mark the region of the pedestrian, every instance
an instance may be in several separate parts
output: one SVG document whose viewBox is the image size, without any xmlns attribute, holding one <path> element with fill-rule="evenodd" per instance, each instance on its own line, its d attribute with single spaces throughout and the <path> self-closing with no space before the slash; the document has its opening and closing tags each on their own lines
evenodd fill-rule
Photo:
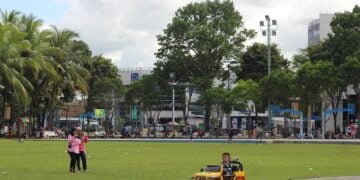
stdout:
<svg viewBox="0 0 360 180">
<path fill-rule="evenodd" d="M 228 130 L 228 134 L 229 138 L 228 141 L 231 145 L 233 138 L 233 133 L 232 129 L 230 129 Z"/>
<path fill-rule="evenodd" d="M 70 159 L 70 165 L 69 172 L 75 172 L 72 165 L 75 164 L 75 157 L 72 151 L 72 141 L 74 137 L 74 133 L 75 129 L 71 129 L 68 133 L 68 140 L 67 151 L 69 155 Z"/>
<path fill-rule="evenodd" d="M 78 162 L 79 162 L 80 158 L 80 154 L 79 147 L 81 143 L 81 141 L 79 137 L 79 131 L 76 129 L 75 128 L 73 135 L 73 136 L 70 140 L 72 156 L 73 157 L 71 163 L 70 168 L 70 172 L 75 173 L 75 167 Z M 79 167 L 78 170 L 80 170 Z"/>
<path fill-rule="evenodd" d="M 80 158 L 82 162 L 83 172 L 86 172 L 87 170 L 87 162 L 86 158 L 85 143 L 89 142 L 88 141 L 88 137 L 87 134 L 82 132 L 81 130 L 79 133 L 79 135 L 81 140 L 81 144 L 79 146 Z M 77 165 L 79 170 L 81 170 L 80 166 L 80 162 L 78 160 Z"/>
<path fill-rule="evenodd" d="M 351 138 L 354 139 L 356 135 L 356 127 L 354 123 L 353 122 L 350 126 L 351 130 Z"/>
</svg>

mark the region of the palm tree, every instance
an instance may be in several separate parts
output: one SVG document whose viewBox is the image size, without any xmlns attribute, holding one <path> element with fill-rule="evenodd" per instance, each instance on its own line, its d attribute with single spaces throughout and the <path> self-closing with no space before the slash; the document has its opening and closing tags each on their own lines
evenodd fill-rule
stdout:
<svg viewBox="0 0 360 180">
<path fill-rule="evenodd" d="M 53 71 L 43 74 L 40 80 L 36 81 L 35 89 L 36 89 L 32 102 L 34 114 L 38 116 L 40 126 L 44 125 L 46 113 L 54 111 L 59 105 L 61 95 L 65 95 L 66 101 L 71 101 L 74 95 L 76 90 L 79 90 L 86 94 L 88 90 L 86 79 L 90 76 L 89 72 L 78 64 L 74 63 L 74 60 L 70 58 L 72 53 L 70 46 L 74 39 L 78 37 L 78 34 L 69 30 L 60 30 L 52 25 L 52 29 L 43 31 L 37 35 L 41 39 L 39 47 L 41 47 L 40 51 L 46 64 L 51 65 L 53 70 Z M 37 107 L 38 103 L 43 104 L 42 108 Z"/>
<path fill-rule="evenodd" d="M 1 18 L 1 22 L 4 24 L 16 24 L 19 20 L 19 16 L 21 13 L 19 11 L 13 10 L 9 12 L 5 10 L 6 11 L 4 11 L 0 9 Z"/>
<path fill-rule="evenodd" d="M 20 60 L 22 51 L 27 48 L 27 44 L 22 41 L 23 33 L 19 32 L 17 29 L 10 25 L 4 24 L 6 25 L 0 25 L 0 84 L 4 86 L 3 92 L 2 93 L 4 98 L 9 93 L 14 93 L 15 98 L 22 102 L 26 102 L 29 100 L 28 91 L 33 88 L 31 84 L 22 74 L 22 64 Z"/>
</svg>

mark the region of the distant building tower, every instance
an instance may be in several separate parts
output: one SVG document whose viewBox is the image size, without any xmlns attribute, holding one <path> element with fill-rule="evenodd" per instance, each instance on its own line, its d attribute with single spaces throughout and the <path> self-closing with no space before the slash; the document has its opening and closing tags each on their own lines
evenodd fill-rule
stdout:
<svg viewBox="0 0 360 180">
<path fill-rule="evenodd" d="M 331 33 L 331 29 L 330 24 L 334 15 L 335 14 L 320 14 L 319 17 L 319 19 L 316 19 L 310 22 L 308 26 L 308 46 L 314 45 L 320 43 L 320 41 L 322 41 L 326 38 L 327 38 L 328 33 Z"/>
</svg>

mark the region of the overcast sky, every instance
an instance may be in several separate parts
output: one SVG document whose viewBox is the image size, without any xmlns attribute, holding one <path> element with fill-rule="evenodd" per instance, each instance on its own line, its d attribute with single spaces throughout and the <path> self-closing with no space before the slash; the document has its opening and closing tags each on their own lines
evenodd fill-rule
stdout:
<svg viewBox="0 0 360 180">
<path fill-rule="evenodd" d="M 62 28 L 68 28 L 80 33 L 81 39 L 88 43 L 94 54 L 102 54 L 106 57 L 111 58 L 116 65 L 121 68 L 128 67 L 151 67 L 155 61 L 154 53 L 157 49 L 156 35 L 160 34 L 169 22 L 178 8 L 197 0 L 0 0 L 0 8 L 4 10 L 10 10 L 15 9 L 25 13 L 31 13 L 44 20 L 45 25 L 56 25 Z M 308 22 L 319 17 L 319 13 L 330 13 L 347 11 L 351 11 L 358 0 L 234 0 L 236 8 L 244 18 L 245 27 L 259 31 L 259 21 L 264 19 L 264 15 L 269 14 L 270 18 L 278 20 L 278 34 L 272 41 L 278 44 L 285 56 L 289 58 L 301 48 L 304 48 L 307 44 L 307 26 Z M 258 42 L 266 43 L 266 38 L 259 36 L 247 43 Z"/>
</svg>

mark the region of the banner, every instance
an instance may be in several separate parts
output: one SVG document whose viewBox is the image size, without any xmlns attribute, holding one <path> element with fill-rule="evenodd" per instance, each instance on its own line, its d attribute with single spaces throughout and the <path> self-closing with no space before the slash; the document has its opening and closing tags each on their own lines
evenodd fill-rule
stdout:
<svg viewBox="0 0 360 180">
<path fill-rule="evenodd" d="M 136 105 L 132 105 L 131 108 L 131 119 L 135 121 L 138 119 L 137 106 Z"/>
<path fill-rule="evenodd" d="M 95 109 L 95 118 L 99 119 L 104 118 L 105 118 L 105 109 Z"/>
</svg>

